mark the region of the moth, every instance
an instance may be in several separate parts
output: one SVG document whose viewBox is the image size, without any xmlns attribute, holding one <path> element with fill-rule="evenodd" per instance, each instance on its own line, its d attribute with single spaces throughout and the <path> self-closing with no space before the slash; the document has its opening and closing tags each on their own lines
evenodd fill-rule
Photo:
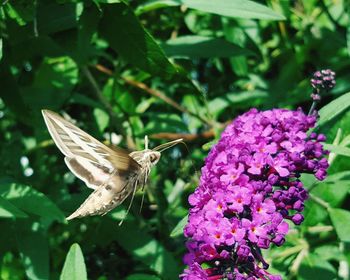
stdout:
<svg viewBox="0 0 350 280">
<path fill-rule="evenodd" d="M 41 110 L 49 132 L 56 145 L 65 156 L 65 163 L 74 175 L 83 181 L 90 188 L 94 190 L 76 211 L 66 218 L 68 220 L 95 215 L 104 215 L 122 203 L 128 196 L 132 194 L 132 200 L 138 188 L 144 188 L 150 173 L 152 167 L 157 164 L 161 156 L 161 152 L 183 141 L 183 139 L 178 139 L 158 146 L 153 149 L 148 149 L 148 139 L 145 135 L 145 149 L 140 151 L 136 151 L 129 153 L 125 150 L 114 146 L 108 146 L 100 142 L 88 134 L 59 115 L 49 110 Z"/>
</svg>

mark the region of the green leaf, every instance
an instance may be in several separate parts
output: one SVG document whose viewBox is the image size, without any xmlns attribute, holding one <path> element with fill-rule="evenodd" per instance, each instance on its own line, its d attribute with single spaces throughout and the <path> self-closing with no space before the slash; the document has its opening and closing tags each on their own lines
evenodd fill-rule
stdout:
<svg viewBox="0 0 350 280">
<path fill-rule="evenodd" d="M 323 144 L 324 148 L 331 151 L 332 152 L 336 154 L 345 156 L 350 157 L 350 148 L 349 148 L 342 146 L 335 145 L 329 144 Z"/>
<path fill-rule="evenodd" d="M 284 20 L 285 17 L 275 12 L 271 9 L 263 5 L 256 3 L 252 1 L 244 0 L 214 0 L 216 1 L 208 0 L 182 0 L 181 2 L 190 8 L 195 9 L 206 12 L 217 14 L 223 16 L 231 17 L 236 18 L 261 19 L 278 20 Z"/>
<path fill-rule="evenodd" d="M 350 57 L 350 27 L 348 24 L 346 36 L 347 44 L 347 48 L 348 54 Z"/>
<path fill-rule="evenodd" d="M 183 233 L 184 228 L 187 223 L 188 219 L 188 216 L 186 216 L 182 219 L 181 219 L 175 227 L 170 234 L 171 237 L 176 237 L 182 235 Z"/>
<path fill-rule="evenodd" d="M 346 242 L 350 242 L 350 234 L 349 236 L 350 228 L 350 212 L 343 209 L 333 208 L 329 210 L 330 217 L 338 236 L 341 241 Z"/>
<path fill-rule="evenodd" d="M 66 259 L 60 277 L 61 280 L 84 280 L 88 279 L 83 254 L 80 247 L 77 243 L 74 243 L 70 248 L 70 249 L 66 257 Z"/>
<path fill-rule="evenodd" d="M 0 38 L 0 61 L 1 61 L 3 54 L 3 40 L 4 39 Z"/>
<path fill-rule="evenodd" d="M 0 217 L 3 218 L 25 218 L 29 216 L 26 214 L 11 203 L 0 196 Z"/>
<path fill-rule="evenodd" d="M 21 222 L 16 224 L 16 237 L 18 244 L 18 248 L 21 254 L 21 256 L 28 279 L 34 280 L 45 279 L 49 279 L 49 249 L 47 237 L 43 233 L 39 231 L 34 229 L 38 227 L 38 223 L 29 221 L 25 223 Z"/>
<path fill-rule="evenodd" d="M 314 279 L 315 275 L 317 275 L 317 279 L 321 280 L 325 280 L 336 279 L 336 271 L 334 267 L 328 262 L 322 259 L 317 255 L 313 253 L 312 253 L 303 259 L 302 263 L 298 272 L 298 279 L 307 280 Z"/>
<path fill-rule="evenodd" d="M 8 108 L 15 114 L 18 119 L 25 123 L 29 124 L 31 117 L 31 111 L 29 107 L 25 103 L 22 96 L 17 82 L 11 73 L 9 65 L 7 64 L 6 57 L 0 62 L 0 77 L 2 90 L 1 91 L 1 97 Z"/>
<path fill-rule="evenodd" d="M 154 275 L 142 274 L 132 274 L 134 275 L 130 275 L 125 279 L 128 280 L 160 280 L 160 278 Z"/>
<path fill-rule="evenodd" d="M 170 7 L 177 6 L 181 5 L 181 2 L 178 0 L 152 0 L 138 6 L 135 12 L 138 15 L 147 12 L 166 7 Z"/>
<path fill-rule="evenodd" d="M 159 113 L 155 114 L 144 114 L 150 117 L 150 121 L 147 124 L 144 129 L 143 134 L 148 135 L 155 134 L 153 133 L 168 132 L 188 132 L 188 129 L 179 115 L 175 114 L 162 114 Z"/>
<path fill-rule="evenodd" d="M 101 133 L 103 133 L 107 126 L 108 126 L 109 120 L 109 116 L 105 111 L 98 108 L 95 108 L 93 112 L 94 115 L 98 126 Z"/>
<path fill-rule="evenodd" d="M 111 47 L 117 51 L 126 61 L 141 69 L 154 75 L 166 78 L 170 78 L 178 73 L 174 66 L 169 61 L 162 50 L 158 45 L 150 34 L 146 31 L 132 11 L 125 3 L 106 5 L 104 11 L 104 15 L 99 26 L 100 33 L 107 39 Z"/>
<path fill-rule="evenodd" d="M 344 94 L 331 102 L 320 109 L 319 113 L 320 117 L 318 121 L 319 126 L 323 125 L 337 116 L 344 111 L 350 107 L 350 92 L 349 92 L 345 94 Z"/>
<path fill-rule="evenodd" d="M 77 49 L 75 54 L 75 58 L 78 64 L 86 64 L 88 60 L 89 56 L 91 56 L 94 52 L 94 47 L 91 42 L 93 36 L 97 29 L 98 24 L 100 17 L 100 13 L 97 7 L 93 5 L 89 6 L 85 5 L 83 12 L 79 19 L 78 26 L 78 30 Z"/>
<path fill-rule="evenodd" d="M 222 39 L 206 37 L 202 36 L 183 36 L 173 39 L 169 40 L 162 46 L 164 50 L 168 56 L 179 57 L 199 58 L 222 57 L 230 57 L 242 55 L 248 55 L 253 53 L 246 49 L 244 49 L 234 44 Z"/>
<path fill-rule="evenodd" d="M 76 3 L 56 3 L 56 1 L 39 1 L 37 9 L 37 25 L 38 33 L 43 34 L 41 33 L 49 34 L 58 32 L 66 30 L 73 28 L 77 26 L 77 19 L 79 16 L 79 10 Z"/>
<path fill-rule="evenodd" d="M 109 221 L 105 220 L 104 223 L 100 225 L 99 231 L 108 233 L 108 235 L 102 240 L 97 241 L 102 245 L 108 246 L 112 240 L 116 240 L 114 236 L 118 236 L 117 241 L 122 248 L 132 254 L 134 258 L 144 263 L 152 270 L 158 273 L 162 276 L 162 279 L 178 279 L 178 276 L 182 268 L 170 252 L 156 239 L 151 235 L 147 233 L 147 229 L 142 227 L 138 224 L 129 220 L 125 220 L 122 226 L 118 227 L 113 219 Z M 95 240 L 92 244 L 96 244 Z"/>
<path fill-rule="evenodd" d="M 0 195 L 10 201 L 14 205 L 25 212 L 47 218 L 50 220 L 56 220 L 61 222 L 65 222 L 65 217 L 59 208 L 50 200 L 42 193 L 28 186 L 14 183 L 10 184 L 0 184 Z"/>
<path fill-rule="evenodd" d="M 22 92 L 23 100 L 29 107 L 35 109 L 37 113 L 43 108 L 48 108 L 56 110 L 59 109 L 69 96 L 74 87 L 78 81 L 78 68 L 76 63 L 69 56 L 62 56 L 64 57 L 49 58 L 45 58 L 36 73 L 34 81 L 30 86 L 23 88 Z"/>
<path fill-rule="evenodd" d="M 239 104 L 241 108 L 247 108 L 259 105 L 259 104 L 264 102 L 269 96 L 267 92 L 260 90 L 254 90 L 252 91 L 247 91 L 235 93 L 236 92 L 231 92 L 219 97 L 212 99 L 208 104 L 211 114 L 215 115 L 219 115 L 223 110 L 230 106 L 236 106 Z"/>
</svg>

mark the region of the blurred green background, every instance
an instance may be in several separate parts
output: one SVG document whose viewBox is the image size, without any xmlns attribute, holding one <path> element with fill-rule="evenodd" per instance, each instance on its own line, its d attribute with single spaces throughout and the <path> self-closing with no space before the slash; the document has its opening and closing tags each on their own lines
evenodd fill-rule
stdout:
<svg viewBox="0 0 350 280">
<path fill-rule="evenodd" d="M 235 0 L 158 0 L 154 1 L 80 0 L 2 0 L 0 8 L 0 171 L 0 279 L 126 279 L 130 280 L 176 279 L 183 269 L 182 256 L 186 252 L 182 232 L 189 205 L 186 198 L 197 186 L 203 160 L 225 125 L 238 115 L 253 107 L 263 110 L 277 107 L 293 109 L 301 106 L 306 112 L 311 105 L 309 80 L 315 69 L 330 68 L 337 73 L 337 86 L 321 100 L 321 121 L 317 130 L 326 134 L 331 151 L 329 177 L 325 182 L 317 183 L 310 177 L 303 178 L 312 195 L 306 206 L 304 223 L 299 227 L 292 227 L 285 246 L 264 253 L 271 266 L 270 272 L 283 275 L 283 279 L 349 279 L 350 215 L 349 208 L 350 173 L 349 169 L 350 119 L 350 61 L 350 3 L 345 0 L 299 0 L 294 1 L 276 0 L 257 1 Z M 165 152 L 150 176 L 143 207 L 140 213 L 142 193 L 138 193 L 123 226 L 117 226 L 128 205 L 128 201 L 107 215 L 74 220 L 67 223 L 64 218 L 76 209 L 91 191 L 69 172 L 62 155 L 52 142 L 40 113 L 44 107 L 70 117 L 75 124 L 95 137 L 131 150 L 143 149 L 143 135 L 149 135 L 152 147 L 163 142 L 183 137 L 188 146 L 179 145 Z"/>
</svg>

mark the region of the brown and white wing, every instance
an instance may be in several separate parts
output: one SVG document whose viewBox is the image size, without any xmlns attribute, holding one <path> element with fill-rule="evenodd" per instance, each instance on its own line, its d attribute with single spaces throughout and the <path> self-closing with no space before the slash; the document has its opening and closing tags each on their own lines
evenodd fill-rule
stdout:
<svg viewBox="0 0 350 280">
<path fill-rule="evenodd" d="M 140 167 L 136 161 L 130 157 L 127 151 L 116 147 L 112 149 L 103 144 L 82 130 L 52 111 L 46 110 L 42 110 L 45 122 L 52 137 L 56 145 L 66 157 L 65 161 L 70 170 L 79 178 L 85 182 L 88 187 L 95 189 L 110 179 L 110 175 L 124 177 L 130 173 L 134 173 L 138 171 Z"/>
</svg>

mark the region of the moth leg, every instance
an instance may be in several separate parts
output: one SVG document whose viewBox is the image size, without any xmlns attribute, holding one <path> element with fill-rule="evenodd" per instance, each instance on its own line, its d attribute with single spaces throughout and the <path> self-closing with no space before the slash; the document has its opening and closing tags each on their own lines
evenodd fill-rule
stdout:
<svg viewBox="0 0 350 280">
<path fill-rule="evenodd" d="M 121 221 L 120 221 L 118 225 L 121 226 L 124 220 L 128 214 L 132 205 L 134 198 L 137 188 L 137 186 L 138 182 L 136 181 L 133 186 L 133 190 L 131 200 L 128 207 L 127 211 Z"/>
</svg>

